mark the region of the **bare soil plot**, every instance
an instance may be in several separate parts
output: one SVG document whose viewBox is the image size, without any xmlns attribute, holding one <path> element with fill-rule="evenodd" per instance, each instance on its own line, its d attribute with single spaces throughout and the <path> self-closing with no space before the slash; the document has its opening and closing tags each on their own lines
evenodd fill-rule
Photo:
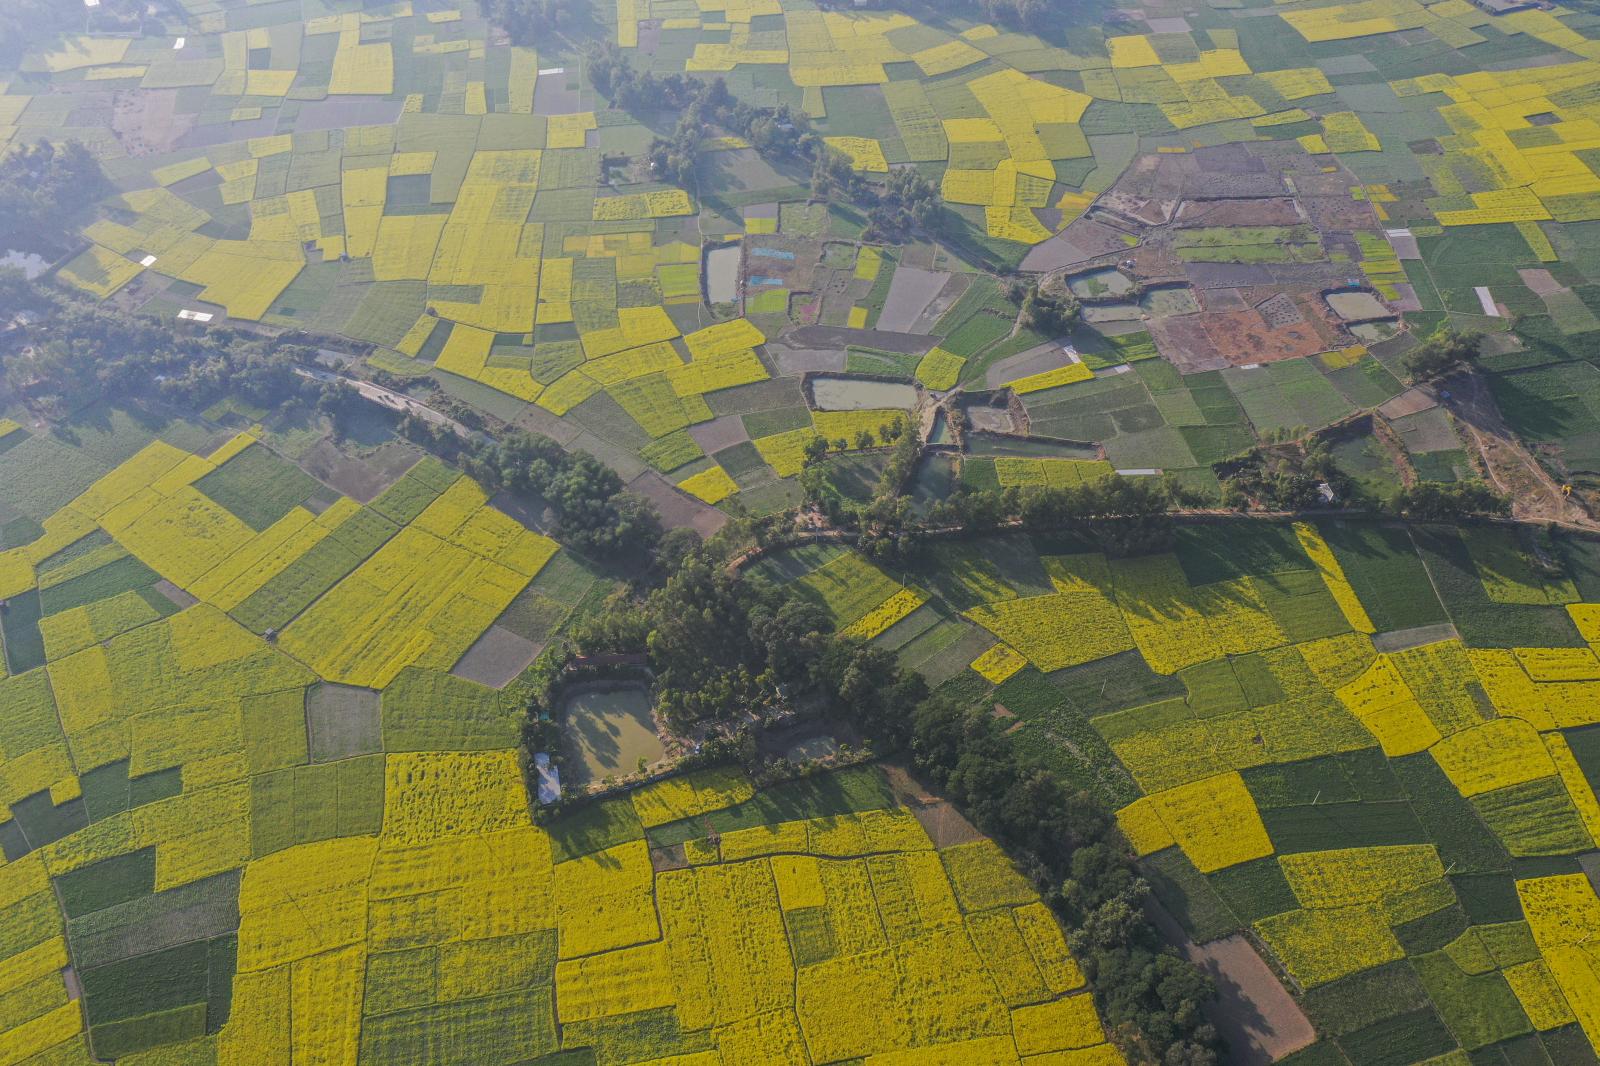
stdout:
<svg viewBox="0 0 1600 1066">
<path fill-rule="evenodd" d="M 374 690 L 324 682 L 310 688 L 305 699 L 310 758 L 313 763 L 328 762 L 353 756 L 379 752 L 382 746 L 379 693 Z"/>
<path fill-rule="evenodd" d="M 842 372 L 846 369 L 847 355 L 843 348 L 828 350 L 811 348 L 793 349 L 769 346 L 769 353 L 773 356 L 781 375 L 789 377 L 797 377 L 806 373 L 823 372 Z"/>
<path fill-rule="evenodd" d="M 686 495 L 653 470 L 640 474 L 627 484 L 628 489 L 650 500 L 660 512 L 663 524 L 668 528 L 686 526 L 694 529 L 704 537 L 709 537 L 727 524 L 728 517 L 718 509 Z"/>
<path fill-rule="evenodd" d="M 449 672 L 453 675 L 497 689 L 503 688 L 531 664 L 541 649 L 541 645 L 499 625 L 493 625 L 480 636 Z"/>
<path fill-rule="evenodd" d="M 955 274 L 950 277 L 941 291 L 906 332 L 923 334 L 931 332 L 933 327 L 960 298 L 972 284 L 972 276 L 963 274 Z"/>
<path fill-rule="evenodd" d="M 307 473 L 343 494 L 363 503 L 369 502 L 395 482 L 421 458 L 421 451 L 413 445 L 396 441 L 382 445 L 365 456 L 357 457 L 347 454 L 330 440 L 324 439 L 299 458 L 299 464 Z"/>
<path fill-rule="evenodd" d="M 515 428 L 528 432 L 537 433 L 551 438 L 564 446 L 568 444 L 582 432 L 581 428 L 535 404 L 531 404 L 511 423 Z"/>
<path fill-rule="evenodd" d="M 1316 1041 L 1316 1030 L 1246 937 L 1236 935 L 1186 950 L 1191 960 L 1213 977 L 1219 995 L 1212 1015 L 1228 1046 L 1231 1061 L 1242 1066 L 1264 1066 Z"/>
<path fill-rule="evenodd" d="M 1437 406 L 1437 401 L 1431 390 L 1420 387 L 1414 387 L 1391 399 L 1377 409 L 1384 418 L 1392 420 L 1419 413 Z"/>
<path fill-rule="evenodd" d="M 684 844 L 679 843 L 670 845 L 650 847 L 649 852 L 652 868 L 657 873 L 686 868 L 690 865 L 686 857 Z"/>
<path fill-rule="evenodd" d="M 296 132 L 324 130 L 341 130 L 357 126 L 391 126 L 398 122 L 404 107 L 404 99 L 329 97 L 323 100 L 303 101 L 293 127 Z"/>
<path fill-rule="evenodd" d="M 990 388 L 998 388 L 1005 382 L 1060 367 L 1066 363 L 1067 359 L 1059 342 L 1049 342 L 999 361 L 988 368 L 985 375 L 985 384 Z"/>
<path fill-rule="evenodd" d="M 1190 373 L 1222 369 L 1234 364 L 1220 353 L 1204 327 L 1204 315 L 1198 314 L 1155 320 L 1149 324 L 1149 330 L 1161 354 L 1183 373 Z"/>
<path fill-rule="evenodd" d="M 950 277 L 946 272 L 925 270 L 902 265 L 894 274 L 884 306 L 878 320 L 878 328 L 898 332 L 917 332 L 913 328 L 933 301 L 944 288 Z"/>
<path fill-rule="evenodd" d="M 155 583 L 155 589 L 182 610 L 192 606 L 199 602 L 197 598 L 175 585 L 169 580 L 163 579 Z"/>
<path fill-rule="evenodd" d="M 983 839 L 983 834 L 978 830 L 947 801 L 941 800 L 924 805 L 913 805 L 912 812 L 937 848 L 941 849 L 955 845 Z"/>
<path fill-rule="evenodd" d="M 741 419 L 738 415 L 724 415 L 707 422 L 689 427 L 688 432 L 692 439 L 708 454 L 751 439 Z"/>
<path fill-rule="evenodd" d="M 1190 961 L 1208 973 L 1215 980 L 1218 996 L 1206 1012 L 1226 1040 L 1229 1062 L 1244 1066 L 1264 1066 L 1316 1041 L 1315 1028 L 1248 939 L 1241 933 L 1197 946 L 1177 922 L 1153 897 L 1146 903 L 1146 913 L 1164 937 Z"/>
<path fill-rule="evenodd" d="M 559 73 L 554 72 L 538 75 L 534 96 L 534 113 L 547 116 L 579 113 L 582 109 L 580 90 L 575 82 L 569 80 L 569 75 L 563 70 Z"/>
<path fill-rule="evenodd" d="M 118 140 L 130 156 L 160 155 L 170 151 L 193 126 L 199 116 L 177 112 L 178 89 L 147 89 L 136 92 L 118 93 L 114 107 L 112 128 Z"/>
<path fill-rule="evenodd" d="M 1269 226 L 1292 226 L 1305 221 L 1305 216 L 1293 198 L 1286 197 L 1245 200 L 1190 200 L 1180 204 L 1174 224 L 1178 227 Z"/>
<path fill-rule="evenodd" d="M 1556 280 L 1549 270 L 1540 268 L 1520 268 L 1518 273 L 1526 287 L 1541 298 L 1562 291 L 1566 291 L 1566 287 Z"/>
<path fill-rule="evenodd" d="M 782 287 L 794 291 L 812 291 L 816 283 L 815 277 L 822 253 L 818 242 L 775 235 L 760 235 L 748 238 L 744 244 L 743 277 L 744 293 L 747 297 L 774 287 Z"/>
<path fill-rule="evenodd" d="M 1376 634 L 1371 637 L 1374 649 L 1386 653 L 1397 652 L 1446 640 L 1458 639 L 1458 634 L 1453 623 L 1439 623 L 1435 624 Z"/>
<path fill-rule="evenodd" d="M 1031 272 L 1047 272 L 1070 268 L 1097 260 L 1103 257 L 1127 251 L 1128 245 L 1122 238 L 1121 231 L 1087 216 L 1081 216 L 1062 232 L 1035 247 L 1023 261 L 1022 269 Z"/>
<path fill-rule="evenodd" d="M 1337 334 L 1305 300 L 1296 301 L 1301 313 L 1301 321 L 1269 321 L 1267 313 L 1255 308 L 1246 311 L 1202 314 L 1202 325 L 1214 348 L 1232 364 L 1255 363 L 1310 356 L 1334 347 L 1338 339 Z"/>
<path fill-rule="evenodd" d="M 816 349 L 842 349 L 852 344 L 903 354 L 922 354 L 930 350 L 934 343 L 928 336 L 894 331 L 821 326 L 800 328 L 789 334 L 788 339 L 794 344 Z"/>
</svg>

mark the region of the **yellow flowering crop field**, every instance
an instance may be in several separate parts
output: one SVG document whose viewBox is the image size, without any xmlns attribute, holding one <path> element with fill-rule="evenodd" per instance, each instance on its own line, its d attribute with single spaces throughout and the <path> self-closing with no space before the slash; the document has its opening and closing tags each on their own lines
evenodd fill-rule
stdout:
<svg viewBox="0 0 1600 1066">
<path fill-rule="evenodd" d="M 937 843 L 872 764 L 762 792 L 738 770 L 715 769 L 657 779 L 604 802 L 602 828 L 582 814 L 536 826 L 516 745 L 520 704 L 496 731 L 454 717 L 495 707 L 499 693 L 446 672 L 559 552 L 495 507 L 475 482 L 428 458 L 366 504 L 327 494 L 250 432 L 197 454 L 157 440 L 94 480 L 46 521 L 35 541 L 0 553 L 9 602 L 41 602 L 39 662 L 31 667 L 8 614 L 0 753 L 0 827 L 1 1062 L 237 1063 L 462 1061 L 519 1063 L 570 1051 L 726 1063 L 834 1061 L 841 1055 L 961 1056 L 975 1046 L 992 1063 L 1067 1050 L 1119 1062 L 1056 917 L 1000 849 L 984 839 Z M 923 594 L 841 561 L 822 590 L 834 599 L 866 580 L 858 626 L 868 639 L 917 609 Z M 276 628 L 261 622 L 308 585 L 318 587 Z M 863 1002 L 881 1010 L 874 1027 L 853 1021 Z"/>
<path fill-rule="evenodd" d="M 1123 837 L 1151 877 L 1156 898 L 1195 941 L 1248 945 L 1284 987 L 1280 1009 L 1302 1011 L 1319 1041 L 1363 1062 L 1362 1037 L 1324 1013 L 1333 999 L 1380 1031 L 1422 1008 L 1443 1019 L 1429 1047 L 1528 1039 L 1582 1058 L 1597 1041 L 1593 951 L 1585 939 L 1600 908 L 1593 886 L 1570 867 L 1600 841 L 1600 714 L 1580 709 L 1595 696 L 1596 588 L 1566 556 L 1537 580 L 1560 595 L 1532 597 L 1533 578 L 1493 544 L 1462 546 L 1463 571 L 1447 569 L 1443 557 L 1345 522 L 1181 522 L 1166 550 L 1126 558 L 1107 553 L 1091 534 L 1002 534 L 944 546 L 884 573 L 927 596 L 911 623 L 875 639 L 1035 760 L 1112 805 Z M 957 898 L 965 909 L 1009 902 L 1022 887 L 976 869 L 983 848 L 945 852 Z M 869 564 L 837 555 L 794 580 L 817 586 Z M 1403 979 L 1418 991 L 1412 1005 L 1360 999 Z M 1011 958 L 1012 926 L 989 921 L 976 936 Z M 1038 1008 L 1039 1031 L 1071 1033 L 1068 1007 Z M 1011 995 L 1035 986 L 1032 970 L 1014 968 L 1002 987 Z M 1473 892 L 1492 883 L 1504 904 L 1487 911 Z"/>
</svg>

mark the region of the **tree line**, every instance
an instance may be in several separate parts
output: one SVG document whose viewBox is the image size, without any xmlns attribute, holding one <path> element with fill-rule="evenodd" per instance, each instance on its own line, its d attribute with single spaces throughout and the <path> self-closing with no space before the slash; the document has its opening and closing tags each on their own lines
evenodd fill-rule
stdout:
<svg viewBox="0 0 1600 1066">
<path fill-rule="evenodd" d="M 621 48 L 610 42 L 591 45 L 585 54 L 587 73 L 599 92 L 621 109 L 640 116 L 671 110 L 682 114 L 670 135 L 656 137 L 645 156 L 653 174 L 661 180 L 687 188 L 694 182 L 703 145 L 718 129 L 742 137 L 763 156 L 780 164 L 809 164 L 811 193 L 817 200 L 844 199 L 867 213 L 866 240 L 902 240 L 920 228 L 932 230 L 942 223 L 943 212 L 937 186 L 913 168 L 895 168 L 880 181 L 869 180 L 810 130 L 807 118 L 786 104 L 763 108 L 735 98 L 723 78 L 701 79 L 677 72 L 661 76 L 633 66 Z"/>
<path fill-rule="evenodd" d="M 57 293 L 12 269 L 0 269 L 0 328 L 13 324 L 0 351 L 0 366 L 10 388 L 33 403 L 65 409 L 106 397 L 122 400 L 154 399 L 199 409 L 226 395 L 237 395 L 256 405 L 270 408 L 298 398 L 316 402 L 321 386 L 295 373 L 294 368 L 312 355 L 308 349 L 226 328 L 205 328 L 123 314 Z"/>
<path fill-rule="evenodd" d="M 582 655 L 646 652 L 655 678 L 660 710 L 674 730 L 687 736 L 736 730 L 747 714 L 801 700 L 818 701 L 851 724 L 879 753 L 905 753 L 922 774 L 1019 860 L 1070 927 L 1072 947 L 1116 1040 L 1138 1061 L 1207 1066 L 1218 1061 L 1219 1039 L 1203 1013 L 1214 992 L 1211 981 L 1161 941 L 1142 910 L 1150 891 L 1110 814 L 1098 801 L 1016 751 L 985 704 L 968 705 L 901 667 L 893 653 L 834 632 L 827 610 L 792 587 L 733 572 L 726 563 L 749 530 L 702 544 L 689 530 L 674 530 L 659 542 L 653 578 L 616 593 L 600 610 L 574 624 L 568 638 Z"/>
<path fill-rule="evenodd" d="M 487 0 L 483 10 L 488 19 L 506 31 L 514 45 L 536 45 L 547 42 L 549 34 L 577 29 L 593 17 L 588 0 Z"/>
</svg>

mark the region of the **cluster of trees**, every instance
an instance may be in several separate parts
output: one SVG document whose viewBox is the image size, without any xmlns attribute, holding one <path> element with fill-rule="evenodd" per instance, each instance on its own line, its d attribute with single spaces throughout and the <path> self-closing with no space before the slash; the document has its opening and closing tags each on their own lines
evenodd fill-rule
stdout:
<svg viewBox="0 0 1600 1066">
<path fill-rule="evenodd" d="M 53 44 L 64 34 L 91 32 L 96 33 L 138 31 L 143 25 L 146 14 L 146 0 L 104 0 L 96 7 L 86 8 L 78 4 L 66 4 L 53 0 L 8 0 L 0 6 L 0 62 L 13 64 L 28 51 Z"/>
<path fill-rule="evenodd" d="M 1165 550 L 1172 544 L 1171 496 L 1167 483 L 1148 478 L 1133 479 L 1112 475 L 1082 486 L 984 489 L 958 485 L 949 496 L 928 509 L 927 527 L 958 527 L 974 533 L 990 532 L 1012 524 L 1036 532 L 1092 528 L 1097 541 L 1108 554 L 1127 556 Z"/>
<path fill-rule="evenodd" d="M 887 241 L 905 238 L 919 228 L 933 228 L 943 210 L 936 184 L 913 169 L 894 169 L 881 184 L 855 173 L 848 159 L 827 149 L 811 131 L 805 117 L 785 104 L 772 108 L 754 106 L 734 98 L 723 79 L 702 80 L 676 73 L 664 76 L 635 68 L 616 44 L 608 43 L 592 45 L 586 53 L 586 68 L 597 89 L 616 106 L 638 115 L 666 110 L 683 112 L 671 136 L 655 138 L 647 155 L 653 173 L 662 180 L 686 187 L 693 181 L 703 141 L 719 129 L 739 135 L 765 156 L 778 160 L 813 161 L 811 184 L 814 197 L 825 200 L 840 195 L 867 212 L 866 239 Z"/>
<path fill-rule="evenodd" d="M 631 113 L 646 113 L 662 110 L 675 110 L 685 106 L 698 94 L 703 83 L 682 73 L 673 73 L 660 78 L 649 70 L 639 70 L 631 65 L 620 47 L 612 41 L 591 43 L 585 51 L 586 71 L 598 91 L 620 108 Z"/>
<path fill-rule="evenodd" d="M 911 502 L 901 493 L 915 471 L 921 453 L 919 437 L 902 418 L 881 426 L 875 435 L 869 430 L 859 431 L 855 443 L 859 449 L 881 444 L 891 448 L 870 499 L 863 501 L 845 497 L 833 488 L 827 459 L 830 453 L 829 442 L 816 438 L 807 445 L 805 465 L 799 478 L 807 504 L 826 515 L 831 525 L 859 533 L 858 547 L 871 558 L 896 559 L 916 538 L 905 534 L 915 524 Z M 832 451 L 843 451 L 846 441 L 834 441 Z"/>
<path fill-rule="evenodd" d="M 768 157 L 808 159 L 816 152 L 817 139 L 808 132 L 806 119 L 784 104 L 774 108 L 757 107 L 735 99 L 722 78 L 702 80 L 675 73 L 662 77 L 634 67 L 616 44 L 592 44 L 585 54 L 587 72 L 598 90 L 618 107 L 640 116 L 668 110 L 682 113 L 671 136 L 655 138 L 647 154 L 652 170 L 660 179 L 686 187 L 692 182 L 703 141 L 719 129 L 744 137 L 757 150 Z"/>
<path fill-rule="evenodd" d="M 663 536 L 659 516 L 646 499 L 627 491 L 619 474 L 585 451 L 569 452 L 546 436 L 511 430 L 495 440 L 481 435 L 466 439 L 409 415 L 402 423 L 402 431 L 452 456 L 467 473 L 493 491 L 504 488 L 542 501 L 554 515 L 553 536 L 584 554 L 611 560 L 635 560 L 652 556 Z"/>
<path fill-rule="evenodd" d="M 1442 376 L 1458 368 L 1469 364 L 1479 353 L 1483 339 L 1481 333 L 1475 331 L 1461 332 L 1442 326 L 1429 337 L 1404 355 L 1403 364 L 1414 381 L 1425 381 Z"/>
<path fill-rule="evenodd" d="M 1390 501 L 1390 506 L 1396 513 L 1415 520 L 1444 522 L 1479 516 L 1508 516 L 1511 512 L 1511 502 L 1482 480 L 1472 479 L 1452 483 L 1422 482 L 1399 491 Z"/>
<path fill-rule="evenodd" d="M 942 204 L 937 185 L 917 171 L 909 168 L 892 169 L 881 183 L 871 181 L 855 171 L 848 158 L 825 148 L 816 152 L 811 182 L 813 196 L 821 200 L 843 197 L 866 211 L 868 223 L 864 236 L 868 240 L 891 242 L 907 240 L 917 229 L 932 230 L 942 225 Z"/>
<path fill-rule="evenodd" d="M 667 576 L 663 583 L 642 595 L 624 593 L 595 615 L 575 625 L 571 635 L 575 647 L 585 655 L 648 651 L 657 682 L 658 707 L 674 730 L 686 735 L 703 726 L 733 723 L 746 713 L 763 711 L 778 704 L 781 686 L 805 684 L 831 628 L 823 608 L 762 581 L 741 579 L 694 542 L 675 531 L 663 543 L 657 561 Z"/>
<path fill-rule="evenodd" d="M 531 45 L 541 43 L 541 38 L 549 34 L 573 30 L 591 17 L 588 0 L 487 0 L 484 11 L 490 20 L 505 30 L 515 45 Z"/>
<path fill-rule="evenodd" d="M 1025 282 L 1018 279 L 1012 281 L 1007 288 L 1008 298 L 1020 308 L 1019 320 L 1023 327 L 1047 336 L 1058 337 L 1069 333 L 1079 320 L 1082 308 L 1076 298 L 1063 287 L 1058 291 L 1045 291 L 1036 279 Z"/>
<path fill-rule="evenodd" d="M 192 407 L 203 407 L 230 393 L 269 409 L 297 399 L 316 399 L 318 386 L 293 371 L 308 354 L 303 348 L 226 329 L 197 329 L 149 318 L 123 315 L 60 297 L 25 279 L 19 270 L 0 271 L 0 324 L 24 310 L 33 317 L 9 335 L 3 358 L 7 384 L 33 401 L 71 406 L 99 398 L 157 398 Z"/>
<path fill-rule="evenodd" d="M 734 97 L 722 78 L 705 82 L 697 82 L 672 135 L 666 138 L 656 138 L 647 155 L 655 175 L 685 187 L 693 180 L 701 147 L 706 138 L 719 129 L 741 136 L 762 155 L 779 160 L 805 160 L 815 155 L 819 142 L 808 130 L 804 117 L 785 104 L 772 108 L 753 106 Z"/>
<path fill-rule="evenodd" d="M 10 248 L 42 253 L 52 258 L 68 250 L 73 236 L 72 221 L 111 190 L 98 162 L 81 143 L 70 141 L 58 146 L 42 140 L 6 155 L 0 162 L 0 249 Z"/>
<path fill-rule="evenodd" d="M 1328 506 L 1322 494 L 1322 485 L 1327 484 L 1338 501 L 1347 506 L 1376 503 L 1364 497 L 1357 483 L 1350 480 L 1336 465 L 1328 439 L 1317 436 L 1300 448 L 1257 448 L 1244 460 L 1232 466 L 1222 479 L 1222 505 L 1243 510 L 1253 504 L 1267 510 L 1296 511 Z"/>
<path fill-rule="evenodd" d="M 1142 910 L 1148 890 L 1109 814 L 1095 799 L 1017 754 L 986 706 L 969 706 L 930 690 L 921 675 L 902 670 L 892 652 L 834 634 L 826 610 L 793 588 L 730 572 L 724 556 L 732 541 L 715 540 L 704 547 L 687 531 L 673 531 L 658 546 L 659 585 L 621 594 L 572 630 L 572 641 L 583 654 L 647 651 L 665 716 L 674 729 L 691 734 L 713 725 L 730 724 L 788 698 L 813 697 L 849 720 L 878 751 L 908 751 L 916 766 L 985 830 L 1017 854 L 1073 928 L 1073 951 L 1093 982 L 1103 1015 L 1121 1042 L 1158 1062 L 1207 1066 L 1216 1062 L 1217 1036 L 1202 1014 L 1213 992 L 1211 982 L 1161 942 Z M 1113 487 L 1100 498 L 1100 506 L 1118 507 L 1131 490 Z"/>
<path fill-rule="evenodd" d="M 965 707 L 935 694 L 916 703 L 907 727 L 898 719 L 916 766 L 982 829 L 1023 859 L 1037 883 L 1046 886 L 1048 899 L 1069 924 L 1072 949 L 1092 987 L 1104 1021 L 1119 1043 L 1145 1061 L 1177 1066 L 1211 1066 L 1219 1061 L 1220 1040 L 1204 1011 L 1215 994 L 1214 983 L 1165 944 L 1144 912 L 1150 891 L 1105 809 L 1091 795 L 1071 789 L 1061 778 L 1019 756 L 989 706 Z"/>
</svg>

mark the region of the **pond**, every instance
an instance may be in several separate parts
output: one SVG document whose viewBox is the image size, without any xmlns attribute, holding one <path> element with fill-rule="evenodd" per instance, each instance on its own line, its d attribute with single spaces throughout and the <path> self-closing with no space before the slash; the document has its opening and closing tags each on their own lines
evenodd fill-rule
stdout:
<svg viewBox="0 0 1600 1066">
<path fill-rule="evenodd" d="M 984 404 L 971 404 L 964 407 L 969 427 L 976 431 L 992 431 L 1006 433 L 1014 432 L 1015 427 L 1013 419 L 1008 409 L 1004 407 L 994 407 Z"/>
<path fill-rule="evenodd" d="M 1398 327 L 1395 322 L 1379 320 L 1352 324 L 1348 327 L 1352 335 L 1364 343 L 1375 343 L 1393 336 L 1398 332 Z"/>
<path fill-rule="evenodd" d="M 1067 280 L 1071 292 L 1080 298 L 1117 297 L 1129 294 L 1135 289 L 1134 282 L 1119 270 L 1111 267 L 1107 267 L 1070 276 Z"/>
<path fill-rule="evenodd" d="M 1325 298 L 1330 308 L 1344 320 L 1348 322 L 1374 319 L 1393 318 L 1393 314 L 1373 293 L 1357 290 L 1330 293 Z"/>
<path fill-rule="evenodd" d="M 914 386 L 902 383 L 871 380 L 853 377 L 818 376 L 811 379 L 813 402 L 816 409 L 827 411 L 867 410 L 891 408 L 907 410 L 916 405 L 916 391 Z"/>
<path fill-rule="evenodd" d="M 1140 298 L 1140 305 L 1145 311 L 1153 316 L 1160 317 L 1198 313 L 1201 308 L 1193 293 L 1188 286 L 1161 286 L 1148 289 Z"/>
<path fill-rule="evenodd" d="M 581 788 L 611 775 L 622 775 L 636 771 L 641 758 L 651 765 L 665 756 L 665 748 L 655 731 L 650 694 L 644 686 L 633 684 L 587 686 L 570 691 L 563 703 L 564 718 L 574 759 L 569 762 L 565 778 L 570 785 Z"/>
<path fill-rule="evenodd" d="M 1098 305 L 1086 305 L 1082 307 L 1082 317 L 1085 322 L 1093 324 L 1097 323 L 1139 321 L 1142 317 L 1142 312 L 1138 304 L 1118 302 L 1117 303 Z"/>
<path fill-rule="evenodd" d="M 941 411 L 934 419 L 933 424 L 926 442 L 933 445 L 949 443 L 950 439 L 950 434 L 947 423 L 947 418 Z"/>
<path fill-rule="evenodd" d="M 741 249 L 737 246 L 715 248 L 707 254 L 707 284 L 709 301 L 714 304 L 734 303 L 738 295 L 738 280 L 741 258 Z"/>
<path fill-rule="evenodd" d="M 798 741 L 787 748 L 783 756 L 790 761 L 798 763 L 810 760 L 827 758 L 838 753 L 838 744 L 833 737 L 826 735 L 816 735 Z"/>
</svg>

